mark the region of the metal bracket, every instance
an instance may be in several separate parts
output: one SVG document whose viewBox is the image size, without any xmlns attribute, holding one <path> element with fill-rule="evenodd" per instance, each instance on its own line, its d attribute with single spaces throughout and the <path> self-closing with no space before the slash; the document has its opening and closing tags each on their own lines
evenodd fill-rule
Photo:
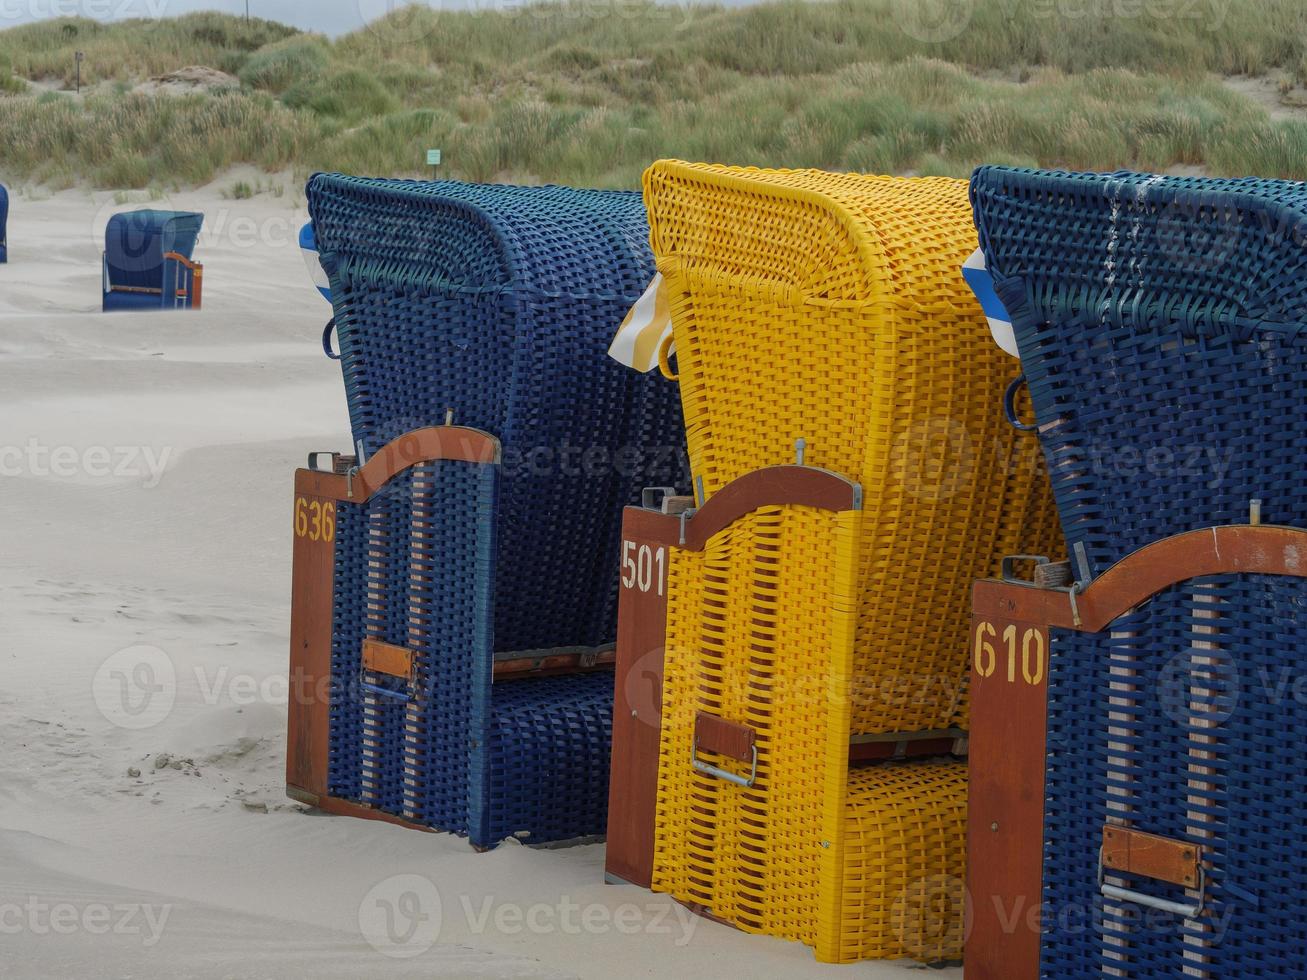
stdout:
<svg viewBox="0 0 1307 980">
<path fill-rule="evenodd" d="M 1077 596 L 1083 589 L 1081 582 L 1074 582 L 1068 590 L 1069 601 L 1073 620 L 1073 625 L 1077 628 L 1082 627 L 1082 620 L 1078 605 Z"/>
<path fill-rule="evenodd" d="M 1003 557 L 1001 565 L 1001 577 L 1003 581 L 1010 584 L 1027 585 L 1036 584 L 1034 579 L 1027 580 L 1017 577 L 1015 573 L 1015 565 L 1019 562 L 1032 562 L 1038 565 L 1050 565 L 1050 560 L 1047 556 L 1018 554 Z"/>
<path fill-rule="evenodd" d="M 695 769 L 706 774 L 719 778 L 736 785 L 747 788 L 753 787 L 756 782 L 758 766 L 758 749 L 756 744 L 752 746 L 751 755 L 751 772 L 748 777 L 740 776 L 701 760 L 698 756 L 698 738 L 696 737 L 692 745 L 691 762 Z"/>
<path fill-rule="evenodd" d="M 662 501 L 676 494 L 676 488 L 667 486 L 643 487 L 641 494 L 641 508 L 649 510 L 662 510 Z"/>
<path fill-rule="evenodd" d="M 1106 883 L 1103 855 L 1103 848 L 1100 846 L 1098 864 L 1098 882 L 1101 894 L 1107 898 L 1127 902 L 1177 915 L 1187 919 L 1196 919 L 1200 917 L 1205 907 L 1206 891 L 1206 870 L 1202 863 L 1198 863 L 1197 901 L 1188 903 L 1171 901 Z"/>
<path fill-rule="evenodd" d="M 685 546 L 687 542 L 686 530 L 688 521 L 694 516 L 697 511 L 692 508 L 682 511 L 679 515 L 679 546 Z"/>
<path fill-rule="evenodd" d="M 314 471 L 334 473 L 336 470 L 336 461 L 339 457 L 338 453 L 330 451 L 319 451 L 307 453 L 307 468 Z M 330 465 L 324 468 L 319 465 L 319 459 L 324 456 L 330 458 Z"/>
</svg>

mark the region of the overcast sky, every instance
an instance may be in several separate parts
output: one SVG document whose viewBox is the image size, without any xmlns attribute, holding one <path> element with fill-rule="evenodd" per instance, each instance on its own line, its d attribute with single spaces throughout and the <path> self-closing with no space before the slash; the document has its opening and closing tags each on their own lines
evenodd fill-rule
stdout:
<svg viewBox="0 0 1307 980">
<path fill-rule="evenodd" d="M 103 21 L 137 17 L 169 16 L 200 10 L 214 10 L 232 13 L 245 13 L 245 0 L 0 0 L 0 27 L 61 16 L 86 16 Z M 335 36 L 357 29 L 365 22 L 404 4 L 404 0 L 249 0 L 250 14 Z M 522 4 L 525 0 L 425 0 L 428 7 L 448 9 L 487 8 L 513 8 Z M 584 0 L 591 4 L 609 3 L 620 6 L 633 0 Z M 742 5 L 755 0 L 716 0 L 727 5 Z M 664 2 L 687 3 L 697 0 L 664 0 Z"/>
</svg>

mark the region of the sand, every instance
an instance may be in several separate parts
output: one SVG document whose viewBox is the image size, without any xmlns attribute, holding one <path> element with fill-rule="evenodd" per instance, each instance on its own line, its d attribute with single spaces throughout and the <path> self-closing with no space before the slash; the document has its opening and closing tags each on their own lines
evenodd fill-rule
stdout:
<svg viewBox="0 0 1307 980">
<path fill-rule="evenodd" d="M 305 215 L 296 189 L 233 202 L 219 193 L 243 173 L 150 205 L 205 210 L 209 222 L 197 253 L 206 265 L 205 310 L 186 314 L 100 314 L 99 258 L 106 215 L 132 205 L 80 191 L 14 196 L 9 231 L 10 263 L 0 269 L 0 588 L 4 643 L 0 647 L 0 977 L 433 977 L 896 977 L 921 968 L 904 963 L 823 968 L 803 945 L 750 936 L 689 916 L 664 897 L 602 883 L 603 845 L 544 851 L 509 845 L 477 855 L 461 839 L 312 813 L 283 797 L 292 469 L 311 451 L 349 446 L 340 369 L 319 350 L 319 335 L 330 310 L 308 281 L 294 236 Z M 175 697 L 157 697 L 138 715 L 123 714 L 119 686 L 143 663 L 175 678 Z M 386 934 L 385 911 L 425 912 Z"/>
</svg>

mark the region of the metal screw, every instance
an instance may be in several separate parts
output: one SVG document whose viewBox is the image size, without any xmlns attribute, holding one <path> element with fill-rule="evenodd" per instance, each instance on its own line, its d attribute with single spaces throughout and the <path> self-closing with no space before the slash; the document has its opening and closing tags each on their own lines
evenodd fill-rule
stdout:
<svg viewBox="0 0 1307 980">
<path fill-rule="evenodd" d="M 991 832 L 997 832 L 999 828 L 998 822 L 992 822 L 990 828 Z"/>
</svg>

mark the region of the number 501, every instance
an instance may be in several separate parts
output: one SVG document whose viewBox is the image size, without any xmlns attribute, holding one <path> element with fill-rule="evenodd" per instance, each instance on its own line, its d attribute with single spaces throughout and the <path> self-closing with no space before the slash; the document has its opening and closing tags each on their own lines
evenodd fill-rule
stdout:
<svg viewBox="0 0 1307 980">
<path fill-rule="evenodd" d="M 637 545 L 634 541 L 624 540 L 622 550 L 622 569 L 621 584 L 624 589 L 637 589 L 646 593 L 656 588 L 656 594 L 660 597 L 664 596 L 666 566 L 666 550 L 662 547 L 652 548 L 648 545 Z"/>
</svg>

